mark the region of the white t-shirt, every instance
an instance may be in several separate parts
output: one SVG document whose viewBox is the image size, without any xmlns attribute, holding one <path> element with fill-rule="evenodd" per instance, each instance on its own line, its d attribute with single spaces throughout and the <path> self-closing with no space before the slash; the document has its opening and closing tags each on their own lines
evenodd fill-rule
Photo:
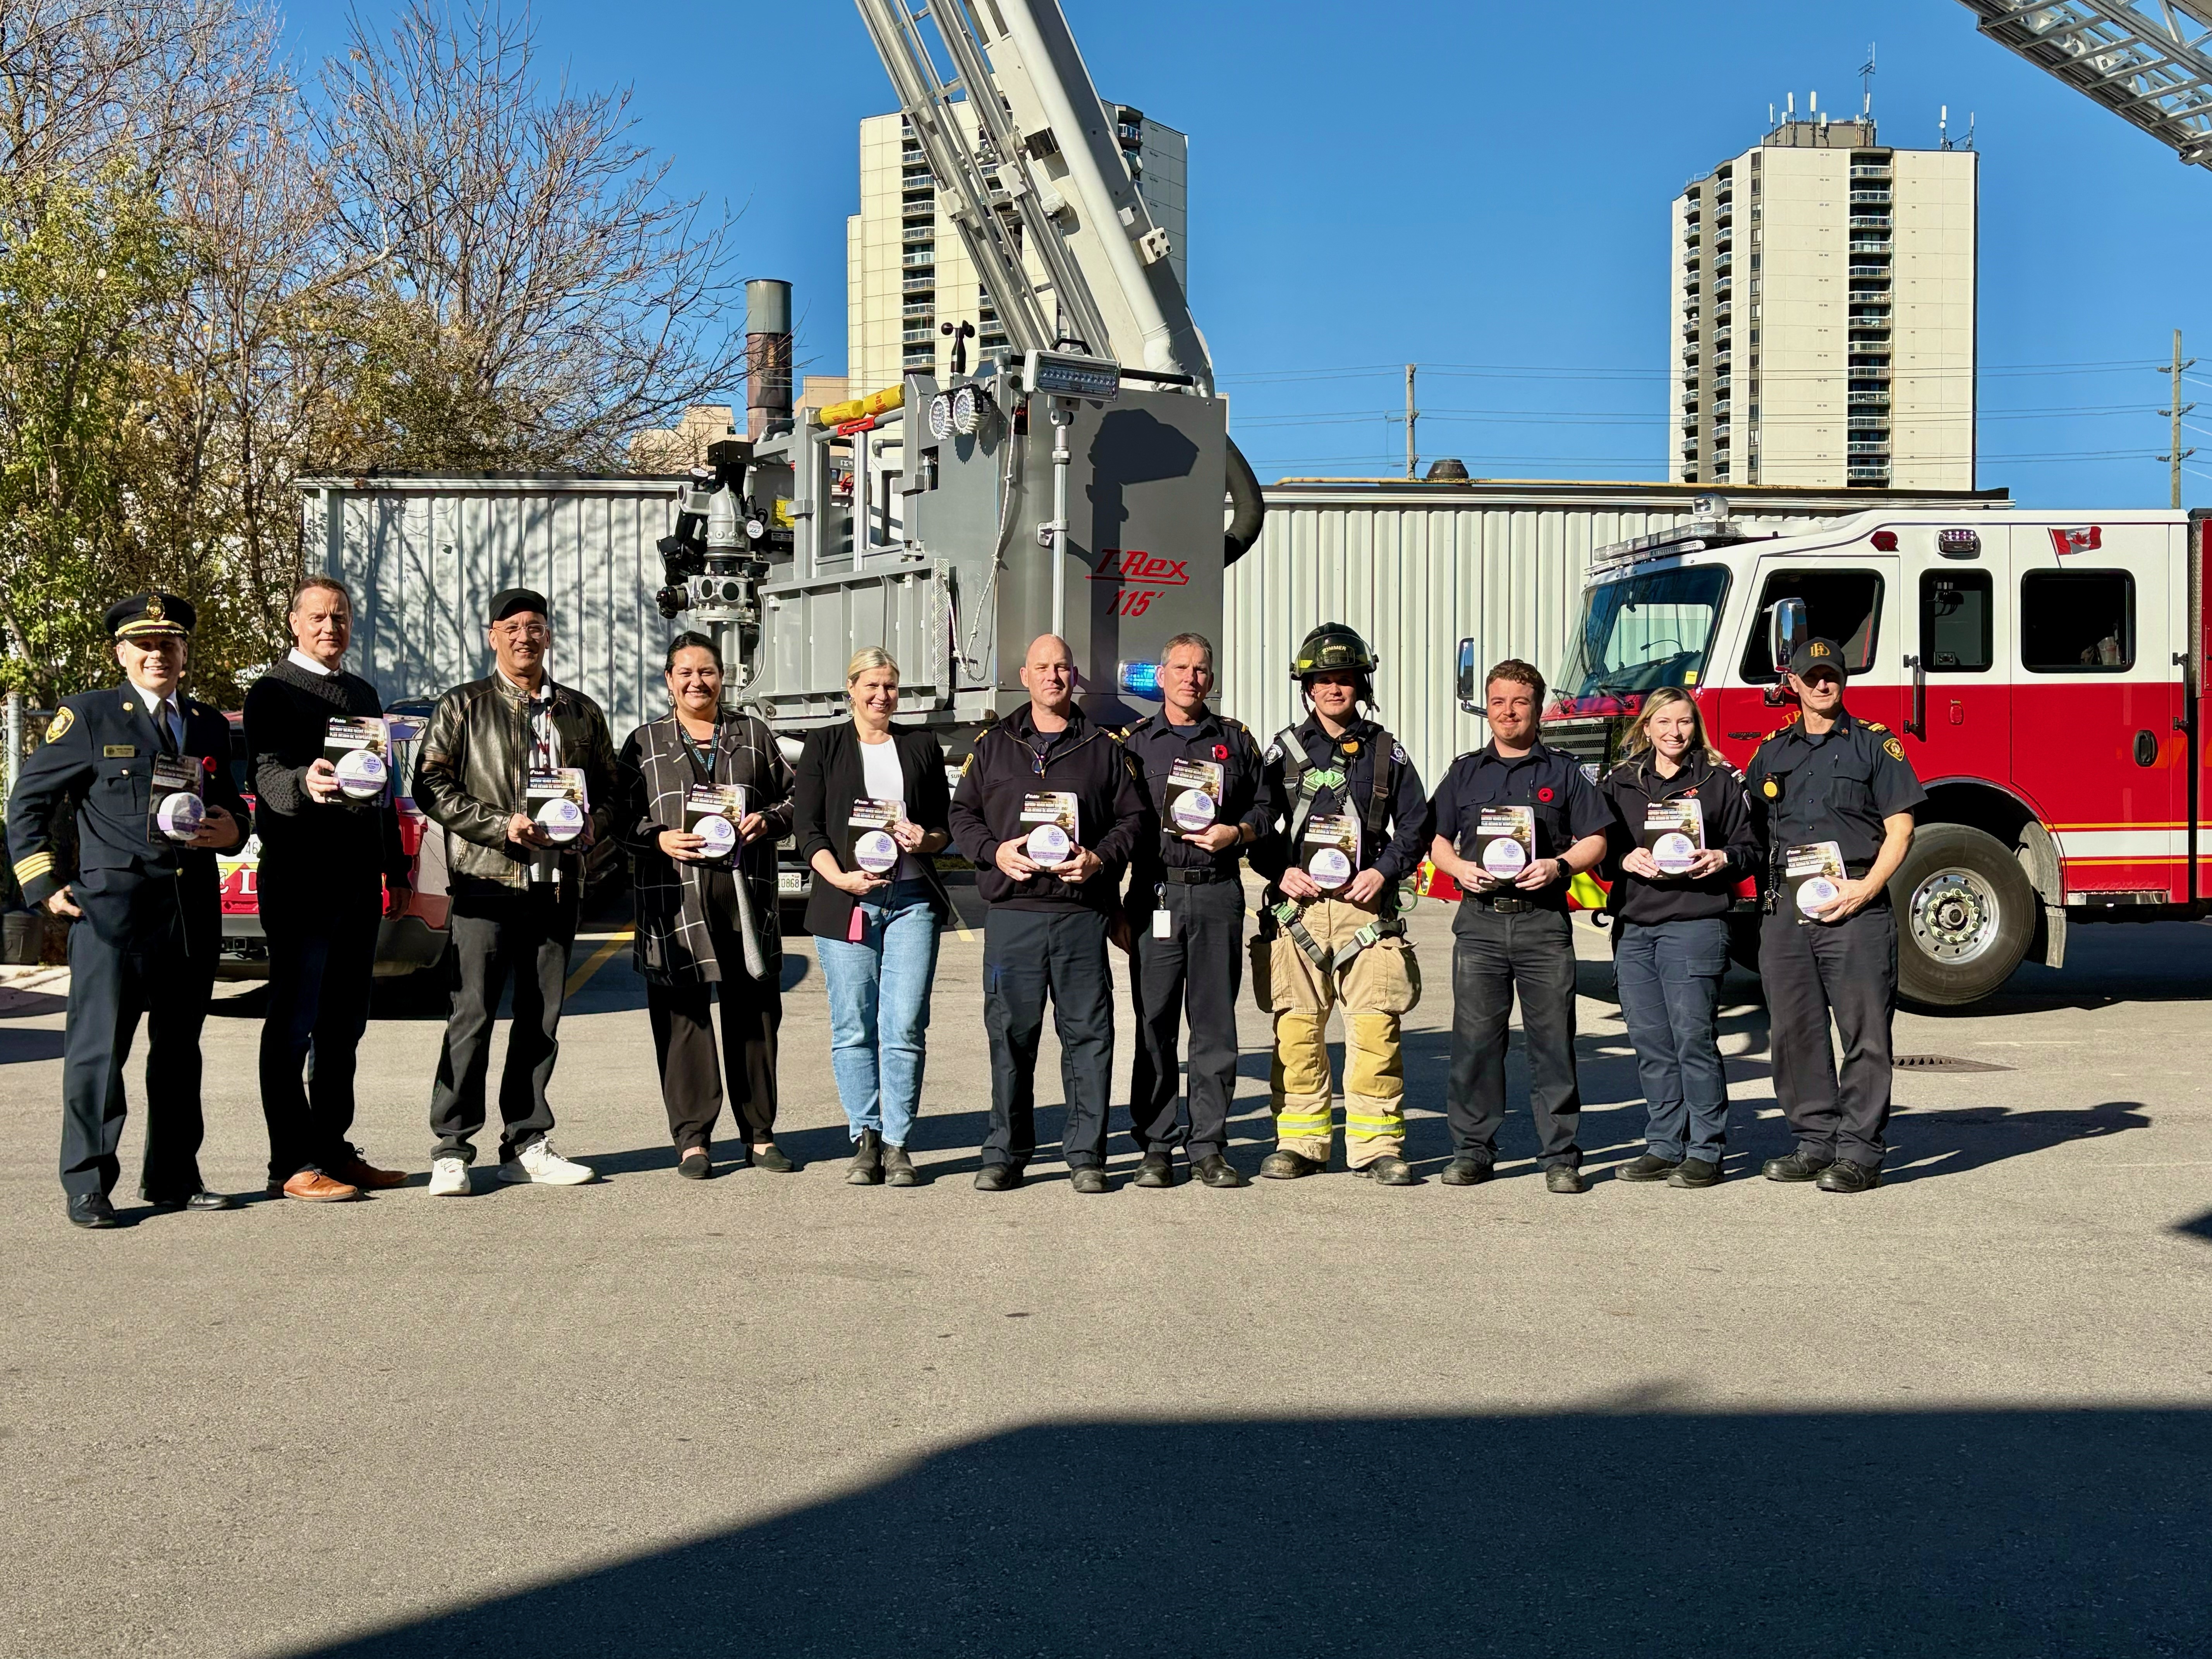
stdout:
<svg viewBox="0 0 2212 1659">
<path fill-rule="evenodd" d="M 906 787 L 895 741 L 888 738 L 879 744 L 860 740 L 866 794 L 871 799 L 904 801 Z M 903 853 L 890 875 L 894 882 L 923 878 L 923 872 L 918 858 L 911 853 Z"/>
</svg>

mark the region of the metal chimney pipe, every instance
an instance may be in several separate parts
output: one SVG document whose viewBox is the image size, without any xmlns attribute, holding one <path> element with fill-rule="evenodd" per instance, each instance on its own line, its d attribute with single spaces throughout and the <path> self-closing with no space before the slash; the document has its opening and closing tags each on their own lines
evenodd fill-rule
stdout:
<svg viewBox="0 0 2212 1659">
<path fill-rule="evenodd" d="M 746 436 L 758 441 L 772 421 L 789 419 L 793 410 L 793 339 L 791 322 L 791 283 L 779 279 L 753 279 L 747 282 L 747 368 L 748 380 Z"/>
</svg>

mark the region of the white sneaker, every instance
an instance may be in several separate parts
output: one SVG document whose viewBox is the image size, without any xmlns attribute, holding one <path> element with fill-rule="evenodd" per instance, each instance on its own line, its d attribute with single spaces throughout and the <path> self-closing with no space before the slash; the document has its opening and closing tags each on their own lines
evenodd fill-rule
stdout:
<svg viewBox="0 0 2212 1659">
<path fill-rule="evenodd" d="M 432 1196 L 468 1195 L 472 1192 L 469 1164 L 456 1156 L 444 1156 L 434 1158 L 428 1192 Z"/>
<path fill-rule="evenodd" d="M 504 1182 L 547 1184 L 567 1186 L 588 1183 L 596 1180 L 596 1172 L 589 1167 L 562 1158 L 551 1146 L 549 1139 L 542 1137 L 519 1150 L 514 1158 L 502 1162 L 498 1168 L 498 1178 Z"/>
</svg>

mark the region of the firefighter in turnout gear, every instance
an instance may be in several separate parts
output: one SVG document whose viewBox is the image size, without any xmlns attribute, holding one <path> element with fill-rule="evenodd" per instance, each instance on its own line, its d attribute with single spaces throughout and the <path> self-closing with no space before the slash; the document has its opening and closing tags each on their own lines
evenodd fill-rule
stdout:
<svg viewBox="0 0 2212 1659">
<path fill-rule="evenodd" d="M 1354 1171 L 1393 1186 L 1417 1181 L 1403 1154 L 1401 1019 L 1419 1000 L 1419 971 L 1398 913 L 1398 883 L 1415 871 L 1429 836 L 1429 816 L 1423 785 L 1401 745 L 1361 708 L 1372 704 L 1376 659 L 1357 632 L 1334 623 L 1314 629 L 1298 649 L 1291 671 L 1310 707 L 1307 719 L 1279 733 L 1267 752 L 1268 799 L 1285 834 L 1255 848 L 1254 866 L 1270 879 L 1251 956 L 1256 1000 L 1275 1019 L 1270 1094 L 1279 1146 L 1261 1165 L 1263 1176 L 1287 1180 L 1322 1170 L 1331 1152 L 1333 1082 L 1325 1034 L 1333 1006 L 1344 1012 L 1346 1158 Z"/>
</svg>

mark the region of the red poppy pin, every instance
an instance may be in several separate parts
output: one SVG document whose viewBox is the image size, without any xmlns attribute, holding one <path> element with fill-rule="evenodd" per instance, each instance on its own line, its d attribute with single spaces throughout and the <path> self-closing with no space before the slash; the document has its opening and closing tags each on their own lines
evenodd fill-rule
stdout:
<svg viewBox="0 0 2212 1659">
<path fill-rule="evenodd" d="M 216 759 L 212 757 L 203 757 L 203 765 L 205 771 L 211 775 L 216 771 Z"/>
<path fill-rule="evenodd" d="M 1553 798 L 1553 791 L 1549 786 L 1539 787 L 1535 793 L 1536 798 L 1540 802 L 1549 803 Z"/>
<path fill-rule="evenodd" d="M 1229 750 L 1225 744 L 1215 744 L 1213 748 L 1213 756 L 1216 761 L 1225 761 L 1229 757 Z"/>
</svg>

